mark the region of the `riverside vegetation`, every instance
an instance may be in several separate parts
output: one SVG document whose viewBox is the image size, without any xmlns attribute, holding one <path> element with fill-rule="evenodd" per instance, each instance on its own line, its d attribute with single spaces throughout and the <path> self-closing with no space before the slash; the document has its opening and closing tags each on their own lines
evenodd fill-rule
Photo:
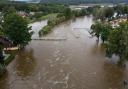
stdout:
<svg viewBox="0 0 128 89">
<path fill-rule="evenodd" d="M 91 27 L 92 31 L 89 33 L 93 36 L 96 36 L 98 39 L 99 42 L 100 37 L 104 45 L 105 43 L 106 45 L 106 56 L 111 58 L 114 55 L 118 56 L 119 58 L 118 64 L 120 65 L 124 65 L 127 60 L 128 56 L 128 5 L 118 5 L 115 7 L 110 7 L 112 8 L 108 7 L 101 8 L 99 7 L 95 8 L 94 18 L 97 20 Z M 118 19 L 120 19 L 123 21 L 118 21 Z M 114 14 L 116 13 L 116 15 L 114 18 Z M 115 19 L 117 20 L 115 24 Z M 121 19 L 126 19 L 124 20 Z"/>
<path fill-rule="evenodd" d="M 6 67 L 15 57 L 14 53 L 13 52 L 9 52 L 10 55 L 3 55 L 3 50 L 5 46 L 6 48 L 9 47 L 17 46 L 19 50 L 20 49 L 23 48 L 25 46 L 29 43 L 30 40 L 31 42 L 31 37 L 32 33 L 30 32 L 31 28 L 32 27 L 28 27 L 28 24 L 26 20 L 21 16 L 17 14 L 15 9 L 13 8 L 9 8 L 11 9 L 4 9 L 1 14 L 0 21 L 0 38 L 1 36 L 0 44 L 0 48 L 1 46 L 0 51 L 0 75 L 1 75 L 5 72 L 6 68 Z"/>
<path fill-rule="evenodd" d="M 61 23 L 72 18 L 75 18 L 81 16 L 89 15 L 89 11 L 88 13 L 87 9 L 77 10 L 73 10 L 73 11 L 69 8 L 68 7 L 64 9 L 64 12 L 60 13 L 58 13 L 56 17 L 48 20 L 48 25 L 42 28 L 43 29 L 39 31 L 39 35 L 45 35 L 49 33 L 52 29 L 52 28 Z"/>
</svg>

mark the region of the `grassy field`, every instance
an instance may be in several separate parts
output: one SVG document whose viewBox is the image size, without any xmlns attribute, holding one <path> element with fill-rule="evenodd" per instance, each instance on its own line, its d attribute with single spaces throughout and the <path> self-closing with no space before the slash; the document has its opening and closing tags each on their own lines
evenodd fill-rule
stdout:
<svg viewBox="0 0 128 89">
<path fill-rule="evenodd" d="M 7 65 L 15 58 L 15 54 L 12 54 L 8 55 L 8 56 L 5 60 L 5 64 Z"/>
<path fill-rule="evenodd" d="M 38 21 L 49 19 L 52 19 L 57 17 L 58 13 L 51 13 L 53 14 L 49 14 L 36 19 L 37 18 L 30 20 L 28 17 L 28 22 L 32 23 Z"/>
<path fill-rule="evenodd" d="M 52 19 L 57 17 L 58 13 L 51 13 L 53 14 L 49 14 L 45 16 L 43 16 L 39 19 L 43 20 L 48 19 Z"/>
</svg>

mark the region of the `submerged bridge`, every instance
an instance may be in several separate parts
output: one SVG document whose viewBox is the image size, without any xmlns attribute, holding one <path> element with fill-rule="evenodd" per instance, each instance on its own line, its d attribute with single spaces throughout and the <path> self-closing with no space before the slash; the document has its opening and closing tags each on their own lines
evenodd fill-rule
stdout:
<svg viewBox="0 0 128 89">
<path fill-rule="evenodd" d="M 32 40 L 43 41 L 66 41 L 68 38 L 66 36 L 58 37 L 40 37 L 36 36 L 38 37 L 32 37 Z M 78 34 L 75 34 L 79 32 L 75 32 L 78 30 L 76 29 L 88 31 L 89 33 L 90 28 L 73 28 L 72 30 L 72 34 L 77 38 L 79 38 Z"/>
<path fill-rule="evenodd" d="M 90 30 L 90 28 L 73 28 L 73 30 L 81 29 L 82 30 Z"/>
<path fill-rule="evenodd" d="M 60 38 L 52 37 L 44 37 L 40 38 L 32 38 L 32 40 L 36 40 L 45 41 L 64 41 L 68 39 L 65 37 L 58 37 Z"/>
</svg>

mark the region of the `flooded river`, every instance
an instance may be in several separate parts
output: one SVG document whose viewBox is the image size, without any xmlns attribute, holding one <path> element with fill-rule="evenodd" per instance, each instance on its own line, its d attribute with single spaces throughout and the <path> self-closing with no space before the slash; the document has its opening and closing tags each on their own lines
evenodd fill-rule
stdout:
<svg viewBox="0 0 128 89">
<path fill-rule="evenodd" d="M 128 68 L 124 69 L 111 64 L 105 56 L 105 51 L 102 46 L 98 45 L 96 41 L 96 38 L 92 38 L 88 32 L 90 27 L 93 22 L 92 17 L 88 17 L 84 16 L 86 17 L 79 18 L 65 22 L 55 27 L 51 33 L 46 36 L 53 39 L 60 38 L 64 38 L 67 40 L 61 40 L 57 41 L 53 40 L 32 40 L 28 46 L 23 50 L 19 52 L 18 53 L 15 59 L 7 68 L 7 73 L 1 78 L 0 79 L 0 89 L 124 89 L 123 82 L 123 80 L 128 79 Z M 43 22 L 39 22 L 31 24 L 32 26 L 33 31 L 35 31 L 35 35 L 33 35 L 34 38 L 38 37 L 37 33 L 41 27 L 46 25 L 48 21 L 41 21 Z"/>
</svg>

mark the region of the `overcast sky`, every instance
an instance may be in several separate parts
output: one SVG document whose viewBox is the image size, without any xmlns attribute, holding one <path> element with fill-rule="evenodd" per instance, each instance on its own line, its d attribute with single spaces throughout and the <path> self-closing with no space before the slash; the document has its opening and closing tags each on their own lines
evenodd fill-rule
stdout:
<svg viewBox="0 0 128 89">
<path fill-rule="evenodd" d="M 30 0 L 14 0 L 17 1 L 32 1 Z"/>
</svg>

